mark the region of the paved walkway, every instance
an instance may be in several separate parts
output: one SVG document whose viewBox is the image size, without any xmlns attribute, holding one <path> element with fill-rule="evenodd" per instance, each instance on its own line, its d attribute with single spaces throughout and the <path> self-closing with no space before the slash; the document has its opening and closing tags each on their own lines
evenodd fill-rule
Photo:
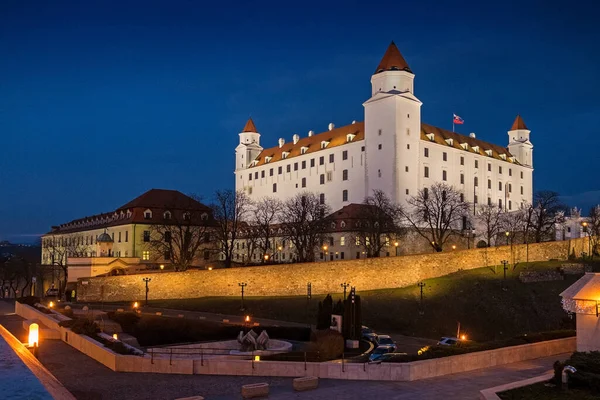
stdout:
<svg viewBox="0 0 600 400">
<path fill-rule="evenodd" d="M 240 399 L 240 389 L 242 385 L 250 383 L 267 382 L 271 385 L 270 399 L 357 399 L 370 398 L 393 399 L 421 399 L 426 400 L 441 399 L 448 400 L 479 399 L 479 390 L 539 375 L 551 370 L 553 362 L 558 359 L 566 359 L 568 355 L 556 356 L 465 373 L 413 382 L 385 382 L 365 381 L 321 380 L 319 390 L 299 393 L 292 392 L 291 378 L 248 377 L 188 375 L 175 375 L 140 373 L 118 373 L 114 372 L 62 342 L 57 340 L 49 340 L 41 343 L 39 359 L 50 372 L 79 400 L 162 399 L 172 399 L 197 395 L 205 396 L 207 400 L 219 400 Z M 0 301 L 0 323 L 19 338 L 24 340 L 26 334 L 22 327 L 22 318 L 15 315 L 1 315 L 14 312 L 13 306 Z"/>
</svg>

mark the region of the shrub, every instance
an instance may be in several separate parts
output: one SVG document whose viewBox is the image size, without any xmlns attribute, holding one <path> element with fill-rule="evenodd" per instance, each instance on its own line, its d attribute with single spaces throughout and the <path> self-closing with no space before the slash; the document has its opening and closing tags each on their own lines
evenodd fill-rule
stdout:
<svg viewBox="0 0 600 400">
<path fill-rule="evenodd" d="M 89 320 L 85 318 L 75 319 L 69 326 L 71 330 L 75 333 L 89 336 L 94 338 L 99 331 L 98 326 L 94 322 Z M 70 321 L 64 321 L 67 322 L 72 322 Z"/>
<path fill-rule="evenodd" d="M 39 297 L 31 296 L 27 296 L 17 299 L 16 301 L 22 304 L 25 304 L 33 307 L 36 304 L 40 302 L 40 298 Z"/>
<path fill-rule="evenodd" d="M 60 313 L 70 318 L 72 318 L 74 317 L 74 313 L 72 309 L 62 309 L 58 310 Z"/>
<path fill-rule="evenodd" d="M 118 323 L 125 332 L 129 332 L 134 330 L 136 325 L 140 321 L 140 316 L 132 312 L 107 312 L 108 318 Z"/>
<path fill-rule="evenodd" d="M 328 329 L 326 330 L 317 331 L 315 334 L 316 341 L 311 343 L 310 347 L 310 351 L 318 353 L 318 357 L 320 361 L 325 361 L 339 358 L 342 354 L 344 350 L 344 338 L 339 332 Z"/>
</svg>

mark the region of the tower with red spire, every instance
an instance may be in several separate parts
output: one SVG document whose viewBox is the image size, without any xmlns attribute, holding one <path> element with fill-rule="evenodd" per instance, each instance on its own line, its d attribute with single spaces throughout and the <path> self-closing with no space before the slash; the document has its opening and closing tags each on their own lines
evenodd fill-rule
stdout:
<svg viewBox="0 0 600 400">
<path fill-rule="evenodd" d="M 531 167 L 533 166 L 532 158 L 533 149 L 533 145 L 530 140 L 530 131 L 525 124 L 521 116 L 517 115 L 513 123 L 511 128 L 508 132 L 509 140 L 508 148 L 510 152 L 520 164 Z"/>
<path fill-rule="evenodd" d="M 249 118 L 240 134 L 239 133 L 240 140 L 239 144 L 236 148 L 236 170 L 247 168 L 249 163 L 253 161 L 260 153 L 263 149 L 260 145 L 260 135 L 251 117 Z"/>
<path fill-rule="evenodd" d="M 365 132 L 366 166 L 365 171 L 366 195 L 372 195 L 374 191 L 383 191 L 395 203 L 404 204 L 409 197 L 417 194 L 419 187 L 418 173 L 415 166 L 419 165 L 420 134 L 421 128 L 421 102 L 414 94 L 414 74 L 394 42 L 391 42 L 371 78 L 372 97 L 363 104 L 365 108 Z"/>
</svg>

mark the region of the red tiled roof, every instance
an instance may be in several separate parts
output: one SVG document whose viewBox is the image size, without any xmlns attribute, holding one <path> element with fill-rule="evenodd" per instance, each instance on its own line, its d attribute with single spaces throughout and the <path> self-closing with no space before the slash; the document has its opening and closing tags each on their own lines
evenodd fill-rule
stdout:
<svg viewBox="0 0 600 400">
<path fill-rule="evenodd" d="M 528 130 L 528 129 L 520 115 L 517 115 L 516 118 L 513 123 L 511 129 L 511 131 L 516 130 Z"/>
<path fill-rule="evenodd" d="M 249 118 L 244 127 L 242 131 L 243 132 L 258 132 L 256 127 L 252 119 L 253 118 Z"/>
<path fill-rule="evenodd" d="M 475 152 L 474 147 L 479 147 L 477 154 L 484 156 L 488 156 L 485 150 L 491 150 L 492 152 L 491 158 L 503 160 L 499 155 L 503 154 L 507 157 L 505 161 L 511 162 L 509 158 L 513 157 L 507 148 L 484 141 L 479 139 L 453 132 L 423 123 L 421 125 L 421 140 L 455 148 L 470 152 Z M 434 134 L 434 139 L 432 142 L 426 134 Z M 466 143 L 468 147 L 465 149 L 460 145 Z M 452 139 L 452 146 L 445 140 Z M 518 164 L 516 160 L 513 163 Z"/>
<path fill-rule="evenodd" d="M 393 41 L 388 47 L 375 72 L 375 74 L 385 71 L 398 70 L 402 70 L 412 72 L 406 61 Z"/>
<path fill-rule="evenodd" d="M 305 154 L 313 153 L 322 150 L 326 150 L 349 143 L 359 141 L 364 139 L 364 122 L 356 122 L 356 123 L 344 126 L 311 136 L 302 138 L 295 144 L 292 142 L 286 143 L 280 148 L 277 146 L 265 149 L 259 154 L 255 160 L 259 160 L 256 166 L 262 166 L 266 164 L 281 161 L 283 152 L 289 153 L 286 159 L 289 159 L 301 155 L 303 146 L 307 148 Z M 325 149 L 321 148 L 321 141 L 330 142 Z M 351 142 L 346 141 L 349 134 L 356 135 Z M 270 161 L 266 163 L 266 157 L 271 157 Z"/>
<path fill-rule="evenodd" d="M 55 227 L 47 234 L 57 234 L 78 232 L 136 223 L 145 224 L 175 224 L 182 220 L 185 212 L 190 212 L 192 224 L 198 219 L 198 225 L 213 224 L 211 208 L 178 191 L 173 190 L 151 189 L 114 211 L 77 219 Z M 149 208 L 152 212 L 152 218 L 147 220 L 143 214 Z M 170 211 L 171 219 L 164 219 L 165 211 Z M 203 212 L 209 216 L 207 221 L 200 219 Z"/>
</svg>

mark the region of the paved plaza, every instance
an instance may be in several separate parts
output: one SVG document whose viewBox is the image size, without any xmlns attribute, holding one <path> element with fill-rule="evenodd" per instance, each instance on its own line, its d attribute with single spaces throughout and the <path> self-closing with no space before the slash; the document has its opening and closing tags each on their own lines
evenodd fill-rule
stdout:
<svg viewBox="0 0 600 400">
<path fill-rule="evenodd" d="M 308 392 L 296 393 L 292 390 L 292 378 L 281 378 L 181 375 L 126 373 L 114 372 L 62 342 L 57 340 L 49 340 L 41 343 L 39 360 L 78 400 L 163 399 L 167 400 L 196 395 L 202 395 L 208 400 L 240 399 L 240 389 L 242 385 L 250 383 L 267 382 L 271 385 L 270 399 L 358 399 L 369 398 L 392 399 L 478 399 L 479 390 L 543 374 L 552 368 L 552 363 L 558 358 L 564 359 L 568 355 L 556 356 L 465 373 L 413 382 L 381 382 L 367 381 L 321 380 L 318 390 Z M 22 328 L 22 318 L 13 314 L 13 305 L 0 301 L 0 323 L 23 341 L 27 333 Z"/>
</svg>

